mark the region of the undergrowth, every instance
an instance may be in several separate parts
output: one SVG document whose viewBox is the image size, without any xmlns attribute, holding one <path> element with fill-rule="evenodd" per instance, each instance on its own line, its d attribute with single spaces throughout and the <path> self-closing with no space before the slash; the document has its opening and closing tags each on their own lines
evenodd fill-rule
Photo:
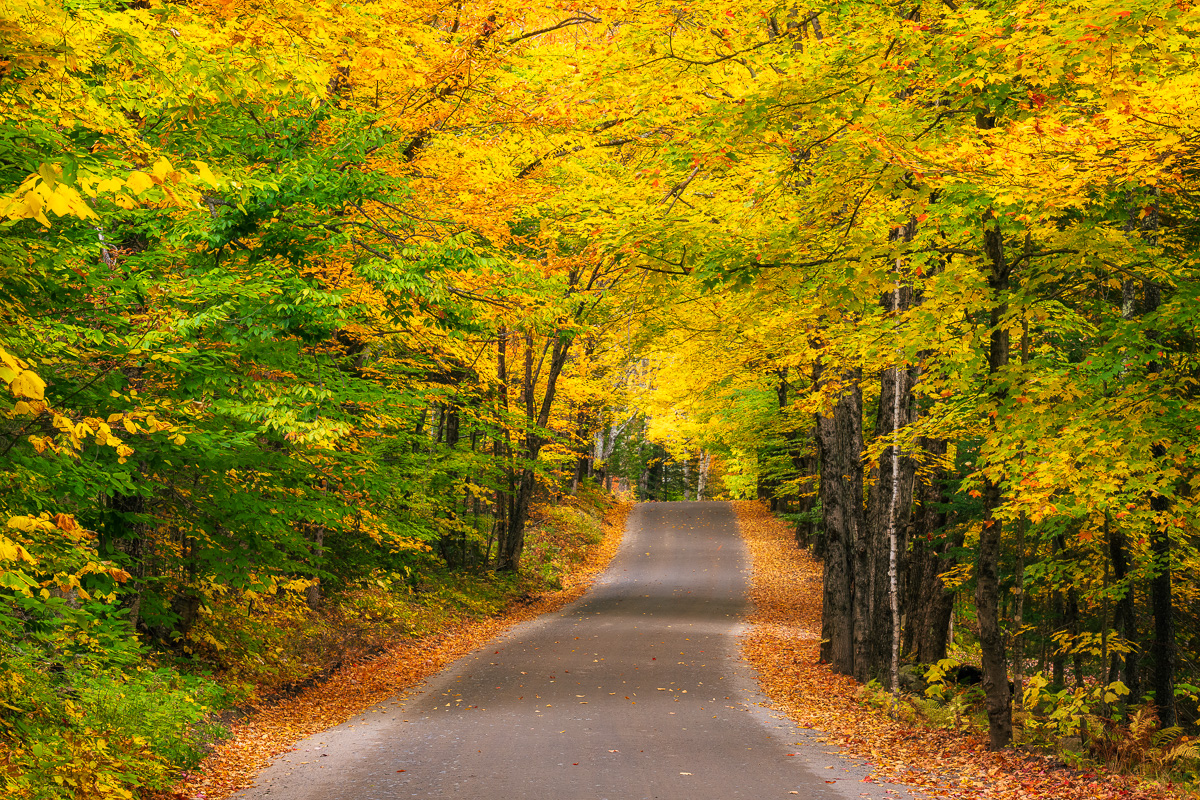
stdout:
<svg viewBox="0 0 1200 800">
<path fill-rule="evenodd" d="M 56 601 L 22 611 L 18 624 L 0 631 L 0 796 L 10 800 L 131 800 L 171 788 L 181 772 L 192 769 L 223 732 L 215 711 L 260 702 L 328 675 L 339 665 L 375 653 L 397 640 L 436 636 L 452 622 L 490 617 L 545 592 L 560 589 L 567 574 L 602 537 L 601 521 L 612 501 L 592 487 L 539 512 L 528 527 L 523 573 L 503 576 L 487 570 L 452 570 L 435 562 L 415 574 L 377 574 L 328 594 L 316 612 L 308 607 L 302 592 L 281 590 L 273 594 L 214 592 L 206 601 L 196 626 L 170 649 L 153 652 L 132 631 L 121 613 L 105 615 Z"/>
<path fill-rule="evenodd" d="M 1014 702 L 1014 745 L 1027 752 L 1055 757 L 1071 767 L 1088 770 L 1101 766 L 1112 770 L 1170 784 L 1194 791 L 1200 787 L 1200 741 L 1177 726 L 1163 728 L 1149 705 L 1126 707 L 1122 702 L 1129 691 L 1119 682 L 1105 686 L 1070 688 L 1052 687 L 1044 676 L 1036 674 L 1028 679 L 1021 697 Z M 921 683 L 921 690 L 894 695 L 875 680 L 860 689 L 859 700 L 911 725 L 919 724 L 960 733 L 987 734 L 987 721 L 983 692 L 977 685 L 956 686 L 947 673 L 958 665 L 950 658 L 928 668 Z"/>
</svg>

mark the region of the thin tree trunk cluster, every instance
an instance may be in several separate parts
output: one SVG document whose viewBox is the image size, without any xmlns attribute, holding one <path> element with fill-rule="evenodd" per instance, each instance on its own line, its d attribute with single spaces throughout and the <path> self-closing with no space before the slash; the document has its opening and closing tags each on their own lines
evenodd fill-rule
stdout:
<svg viewBox="0 0 1200 800">
<path fill-rule="evenodd" d="M 869 469 L 865 469 L 861 374 L 851 369 L 836 379 L 825 377 L 825 367 L 817 366 L 816 382 L 829 397 L 836 399 L 830 413 L 816 416 L 815 425 L 819 466 L 819 498 L 824 518 L 822 549 L 825 567 L 822 657 L 838 671 L 864 681 L 879 677 L 894 688 L 900 648 L 906 642 L 931 661 L 944 656 L 950 603 L 938 577 L 947 567 L 946 553 L 954 545 L 943 537 L 945 514 L 936 508 L 943 499 L 939 471 L 933 467 L 917 474 L 918 455 L 944 456 L 945 441 L 920 440 L 921 454 L 905 451 L 896 432 L 913 422 L 912 375 L 908 369 L 885 370 L 875 434 L 897 439 Z"/>
</svg>

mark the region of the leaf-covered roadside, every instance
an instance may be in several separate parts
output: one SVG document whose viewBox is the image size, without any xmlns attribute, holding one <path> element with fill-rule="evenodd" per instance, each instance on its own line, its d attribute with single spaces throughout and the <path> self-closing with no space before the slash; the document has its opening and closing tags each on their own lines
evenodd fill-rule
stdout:
<svg viewBox="0 0 1200 800">
<path fill-rule="evenodd" d="M 924 796 L 1005 800 L 1049 798 L 1056 800 L 1126 798 L 1133 800 L 1163 800 L 1184 795 L 1162 786 L 1142 784 L 1133 777 L 1075 770 L 1048 759 L 1012 751 L 987 751 L 985 736 L 915 726 L 891 718 L 886 711 L 861 703 L 863 688 L 849 677 L 837 674 L 819 660 L 822 576 L 820 563 L 796 547 L 792 527 L 772 515 L 760 502 L 734 502 L 741 532 L 753 558 L 752 626 L 743 643 L 743 654 L 758 672 L 760 683 L 774 705 L 805 726 L 822 731 L 824 740 L 838 746 L 848 754 L 869 759 L 875 781 L 916 786 Z"/>
<path fill-rule="evenodd" d="M 530 597 L 515 597 L 496 615 L 468 615 L 423 637 L 400 641 L 382 653 L 344 665 L 327 680 L 307 688 L 290 697 L 253 708 L 247 716 L 232 726 L 229 737 L 192 773 L 186 776 L 171 796 L 199 800 L 220 800 L 251 784 L 255 775 L 276 755 L 289 749 L 300 738 L 340 723 L 387 698 L 396 696 L 514 625 L 559 608 L 581 596 L 614 555 L 620 543 L 630 504 L 617 502 L 603 517 L 603 540 L 588 549 L 581 561 L 565 560 L 565 570 L 557 579 L 561 588 Z M 534 544 L 543 537 L 550 541 L 561 534 L 561 525 L 533 531 Z M 549 509 L 546 517 L 553 518 L 555 509 Z"/>
</svg>

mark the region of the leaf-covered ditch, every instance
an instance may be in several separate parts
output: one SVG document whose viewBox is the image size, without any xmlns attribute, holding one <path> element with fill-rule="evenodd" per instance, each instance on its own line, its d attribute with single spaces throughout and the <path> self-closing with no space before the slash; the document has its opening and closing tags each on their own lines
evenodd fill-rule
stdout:
<svg viewBox="0 0 1200 800">
<path fill-rule="evenodd" d="M 867 780 L 910 787 L 922 796 L 979 799 L 1051 798 L 1055 800 L 1115 798 L 1150 800 L 1197 796 L 1183 763 L 1174 772 L 1153 769 L 1150 775 L 1119 774 L 1082 757 L 1030 747 L 989 752 L 980 695 L 951 695 L 944 704 L 911 694 L 896 698 L 872 684 L 864 686 L 820 662 L 822 564 L 796 545 L 794 526 L 772 514 L 763 504 L 755 501 L 734 502 L 741 532 L 753 557 L 752 625 L 743 642 L 743 656 L 752 664 L 771 703 L 847 755 L 868 759 L 873 771 Z"/>
</svg>

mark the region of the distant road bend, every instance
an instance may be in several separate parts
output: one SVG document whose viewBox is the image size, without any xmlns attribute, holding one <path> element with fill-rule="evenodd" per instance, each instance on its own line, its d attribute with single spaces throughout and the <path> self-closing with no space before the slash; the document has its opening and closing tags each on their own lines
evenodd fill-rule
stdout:
<svg viewBox="0 0 1200 800">
<path fill-rule="evenodd" d="M 672 798 L 694 800 L 789 797 L 823 800 L 896 797 L 877 784 L 862 782 L 866 768 L 828 753 L 812 734 L 766 710 L 752 674 L 740 659 L 738 637 L 747 605 L 749 566 L 731 507 L 722 502 L 641 504 L 631 514 L 622 548 L 587 596 L 558 612 L 521 626 L 447 668 L 401 702 L 386 702 L 346 723 L 310 737 L 260 775 L 255 787 L 238 795 L 246 800 L 379 800 L 450 797 L 543 800 Z"/>
</svg>

